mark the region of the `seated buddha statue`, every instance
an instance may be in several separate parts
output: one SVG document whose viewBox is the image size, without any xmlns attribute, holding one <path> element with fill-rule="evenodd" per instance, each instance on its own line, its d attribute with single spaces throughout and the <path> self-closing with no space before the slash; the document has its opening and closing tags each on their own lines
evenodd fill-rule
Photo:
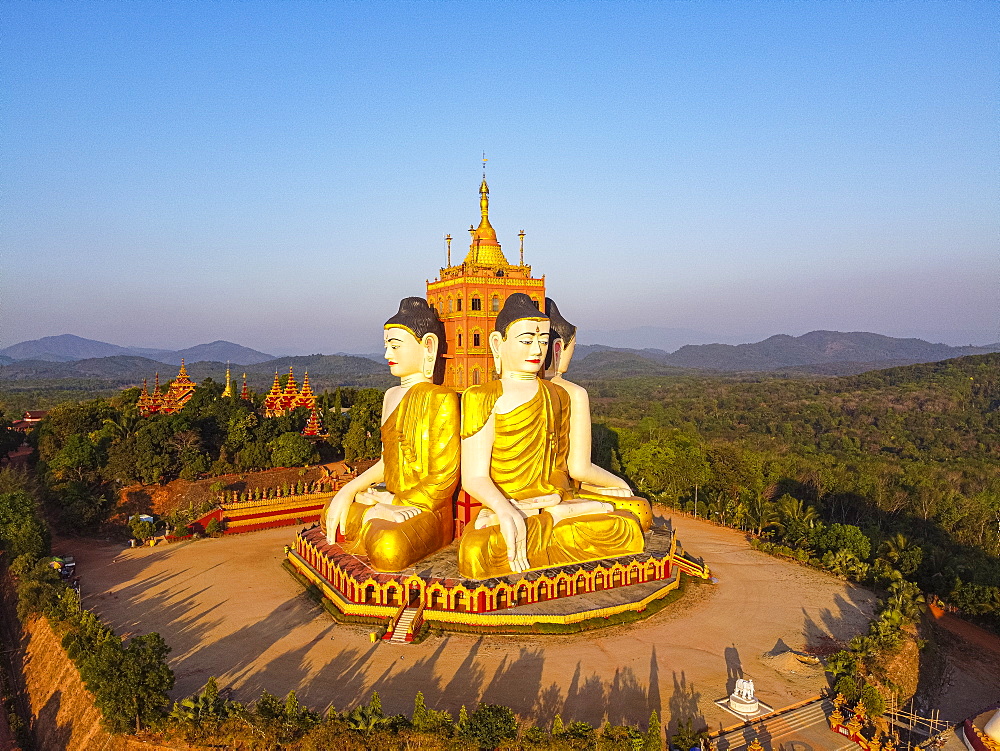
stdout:
<svg viewBox="0 0 1000 751">
<path fill-rule="evenodd" d="M 649 502 L 645 499 L 634 495 L 627 482 L 592 462 L 592 426 L 588 391 L 582 387 L 565 379 L 564 375 L 568 369 L 575 351 L 577 327 L 567 322 L 552 299 L 546 297 L 546 311 L 550 321 L 550 355 L 546 362 L 547 366 L 546 374 L 551 383 L 559 384 L 568 394 L 570 399 L 570 427 L 569 431 L 568 468 L 570 476 L 580 485 L 579 495 L 584 498 L 606 500 L 619 509 L 632 512 L 638 519 L 644 531 L 648 531 L 652 523 L 652 514 Z"/>
<path fill-rule="evenodd" d="M 570 397 L 564 388 L 538 377 L 546 356 L 550 334 L 550 321 L 525 294 L 517 293 L 507 299 L 488 338 L 499 380 L 465 390 L 462 403 L 462 487 L 483 505 L 472 524 L 465 529 L 459 545 L 459 572 L 470 579 L 482 579 L 517 572 L 636 553 L 643 551 L 643 531 L 634 513 L 616 509 L 609 499 L 583 498 L 574 486 L 567 463 L 570 426 Z"/>
<path fill-rule="evenodd" d="M 401 301 L 398 313 L 384 324 L 385 356 L 392 374 L 400 378 L 400 385 L 389 389 L 384 396 L 381 427 L 382 455 L 377 463 L 341 488 L 332 498 L 322 517 L 328 542 L 334 543 L 338 529 L 345 539 L 341 546 L 349 553 L 367 556 L 373 569 L 388 572 L 401 571 L 450 543 L 453 538 L 452 498 L 459 480 L 460 427 L 458 395 L 452 390 L 433 383 L 440 343 L 444 341 L 444 328 L 434 311 L 424 299 L 411 297 Z M 384 482 L 385 491 L 374 488 Z"/>
</svg>

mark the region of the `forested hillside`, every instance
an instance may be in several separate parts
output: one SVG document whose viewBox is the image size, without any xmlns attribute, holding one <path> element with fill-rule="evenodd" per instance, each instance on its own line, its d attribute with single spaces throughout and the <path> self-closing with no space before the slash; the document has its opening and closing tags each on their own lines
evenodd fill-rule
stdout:
<svg viewBox="0 0 1000 751">
<path fill-rule="evenodd" d="M 701 378 L 639 378 L 583 382 L 590 390 L 595 427 L 595 460 L 625 474 L 644 494 L 668 504 L 692 510 L 697 496 L 700 511 L 719 520 L 784 542 L 818 557 L 845 547 L 822 542 L 823 527 L 852 524 L 866 540 L 841 567 L 862 579 L 890 566 L 970 614 L 987 616 L 1000 626 L 1000 377 L 1000 355 L 991 354 L 830 379 L 744 381 Z"/>
</svg>

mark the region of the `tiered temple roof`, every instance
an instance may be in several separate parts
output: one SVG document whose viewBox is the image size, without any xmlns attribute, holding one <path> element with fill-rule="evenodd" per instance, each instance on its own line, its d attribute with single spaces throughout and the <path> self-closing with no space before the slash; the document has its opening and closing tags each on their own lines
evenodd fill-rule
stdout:
<svg viewBox="0 0 1000 751">
<path fill-rule="evenodd" d="M 313 406 L 311 409 L 309 419 L 305 427 L 302 432 L 302 435 L 308 437 L 320 437 L 323 433 L 323 428 L 317 407 Z"/>
<path fill-rule="evenodd" d="M 276 370 L 272 388 L 266 396 L 264 404 L 265 417 L 274 417 L 284 415 L 299 407 L 313 409 L 316 405 L 316 398 L 309 383 L 307 371 L 304 377 L 302 389 L 299 389 L 295 380 L 292 367 L 290 367 L 287 382 L 283 390 L 281 386 L 279 376 Z"/>
<path fill-rule="evenodd" d="M 155 374 L 154 386 L 151 393 L 147 391 L 147 383 L 145 379 L 137 404 L 140 415 L 145 416 L 158 413 L 163 414 L 170 414 L 179 411 L 193 395 L 197 385 L 190 378 L 186 369 L 185 362 L 182 358 L 178 376 L 173 380 L 165 393 L 160 394 L 159 373 Z"/>
</svg>

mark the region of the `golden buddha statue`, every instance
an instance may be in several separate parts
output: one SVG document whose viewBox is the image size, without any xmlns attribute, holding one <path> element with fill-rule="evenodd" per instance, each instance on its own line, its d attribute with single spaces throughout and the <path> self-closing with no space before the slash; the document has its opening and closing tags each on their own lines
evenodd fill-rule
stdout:
<svg viewBox="0 0 1000 751">
<path fill-rule="evenodd" d="M 474 579 L 642 552 L 643 532 L 635 513 L 616 509 L 609 499 L 584 498 L 575 487 L 567 464 L 570 430 L 570 397 L 564 388 L 538 377 L 547 353 L 551 323 L 526 294 L 516 293 L 508 298 L 488 339 L 500 379 L 465 391 L 462 406 L 462 484 L 465 491 L 483 505 L 476 517 L 463 533 L 459 548 L 459 573 Z"/>
<path fill-rule="evenodd" d="M 444 340 L 444 329 L 434 310 L 421 298 L 410 297 L 401 301 L 398 313 L 384 324 L 385 357 L 393 375 L 401 379 L 400 385 L 389 389 L 384 396 L 381 427 L 382 455 L 378 462 L 338 491 L 322 514 L 325 535 L 332 544 L 339 530 L 346 540 L 342 545 L 347 552 L 367 556 L 373 569 L 388 572 L 401 571 L 447 545 L 453 538 L 452 498 L 459 480 L 460 428 L 458 395 L 452 390 L 433 383 L 440 345 Z M 384 482 L 385 491 L 372 487 Z"/>
<path fill-rule="evenodd" d="M 588 392 L 582 387 L 565 379 L 564 375 L 568 369 L 575 351 L 577 327 L 571 324 L 562 316 L 553 300 L 546 298 L 546 313 L 549 317 L 551 329 L 550 338 L 550 355 L 546 362 L 547 366 L 546 374 L 551 382 L 559 385 L 569 394 L 571 407 L 569 436 L 568 465 L 569 474 L 580 486 L 579 495 L 585 498 L 606 500 L 619 509 L 632 512 L 639 520 L 644 532 L 650 528 L 652 523 L 652 511 L 649 503 L 646 499 L 636 496 L 625 481 L 592 462 L 592 426 Z"/>
</svg>

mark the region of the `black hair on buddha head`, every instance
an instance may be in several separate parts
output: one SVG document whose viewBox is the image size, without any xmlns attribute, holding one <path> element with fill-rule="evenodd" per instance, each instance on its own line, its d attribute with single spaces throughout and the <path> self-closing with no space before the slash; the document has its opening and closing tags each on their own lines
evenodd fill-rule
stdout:
<svg viewBox="0 0 1000 751">
<path fill-rule="evenodd" d="M 519 320 L 527 319 L 534 320 L 548 320 L 548 316 L 539 310 L 536 304 L 526 293 L 515 293 L 507 298 L 495 321 L 494 330 L 500 333 L 505 339 L 510 325 Z"/>
<path fill-rule="evenodd" d="M 399 311 L 385 323 L 384 328 L 397 327 L 407 329 L 418 341 L 431 332 L 438 336 L 439 348 L 443 351 L 445 340 L 445 332 L 444 327 L 436 312 L 423 298 L 415 297 L 407 297 L 400 301 Z"/>
<path fill-rule="evenodd" d="M 546 314 L 548 315 L 554 335 L 563 341 L 564 347 L 569 345 L 576 337 L 577 327 L 568 322 L 560 313 L 556 304 L 551 298 L 545 298 L 545 304 Z"/>
</svg>

